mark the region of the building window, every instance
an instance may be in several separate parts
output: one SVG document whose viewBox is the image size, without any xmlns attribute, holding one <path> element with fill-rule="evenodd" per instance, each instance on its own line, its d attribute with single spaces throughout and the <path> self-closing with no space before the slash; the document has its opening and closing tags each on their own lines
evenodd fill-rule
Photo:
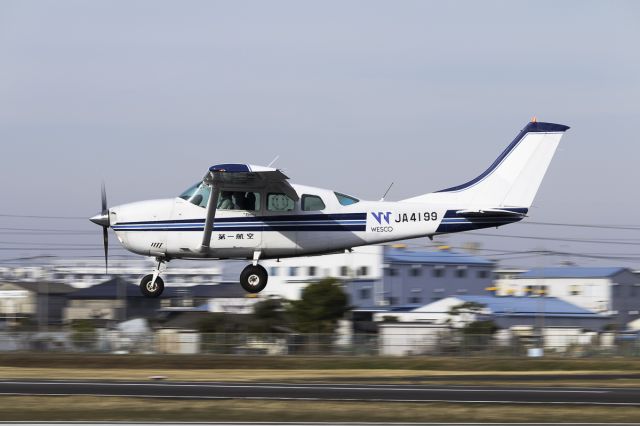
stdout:
<svg viewBox="0 0 640 426">
<path fill-rule="evenodd" d="M 410 275 L 414 277 L 420 276 L 422 272 L 422 269 L 420 265 L 415 265 L 411 267 L 410 271 Z"/>
<path fill-rule="evenodd" d="M 524 290 L 524 295 L 527 296 L 531 296 L 533 292 L 533 286 L 529 285 L 527 285 Z"/>
<path fill-rule="evenodd" d="M 347 277 L 349 274 L 349 268 L 347 266 L 343 266 L 341 267 L 340 268 L 340 276 Z"/>
<path fill-rule="evenodd" d="M 366 266 L 362 266 L 358 268 L 357 275 L 360 276 L 364 276 L 368 275 L 368 267 Z"/>
<path fill-rule="evenodd" d="M 432 272 L 433 277 L 438 278 L 444 277 L 445 275 L 445 268 L 443 267 L 435 267 Z"/>
<path fill-rule="evenodd" d="M 570 289 L 569 294 L 573 296 L 580 295 L 580 289 L 578 285 L 571 285 L 569 291 Z"/>
<path fill-rule="evenodd" d="M 317 267 L 313 266 L 310 266 L 308 269 L 308 275 L 312 277 L 316 276 L 317 272 Z"/>
<path fill-rule="evenodd" d="M 477 272 L 477 278 L 481 279 L 485 279 L 489 277 L 489 271 L 483 270 L 481 270 Z"/>
<path fill-rule="evenodd" d="M 362 299 L 369 299 L 371 295 L 371 289 L 369 288 L 363 288 L 359 289 L 359 298 Z"/>
<path fill-rule="evenodd" d="M 393 305 L 397 304 L 397 298 L 395 297 L 389 297 L 388 296 L 387 301 L 389 305 Z"/>
<path fill-rule="evenodd" d="M 467 272 L 466 269 L 458 268 L 457 270 L 456 268 L 455 276 L 458 278 L 464 278 L 467 276 Z"/>
<path fill-rule="evenodd" d="M 298 272 L 298 268 L 296 267 L 290 267 L 289 270 L 289 275 L 292 276 L 297 276 Z"/>
<path fill-rule="evenodd" d="M 397 276 L 397 269 L 391 267 L 387 267 L 386 269 L 385 267 L 385 272 L 387 276 Z"/>
<path fill-rule="evenodd" d="M 408 299 L 408 303 L 414 304 L 418 304 L 422 301 L 421 297 L 422 289 L 418 288 L 412 288 L 410 297 Z"/>
</svg>

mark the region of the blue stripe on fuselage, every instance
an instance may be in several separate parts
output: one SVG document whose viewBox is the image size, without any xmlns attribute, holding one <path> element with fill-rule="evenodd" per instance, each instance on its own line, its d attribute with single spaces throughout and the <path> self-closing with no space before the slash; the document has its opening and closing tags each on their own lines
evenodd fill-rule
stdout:
<svg viewBox="0 0 640 426">
<path fill-rule="evenodd" d="M 327 214 L 289 215 L 221 218 L 217 218 L 214 223 L 213 230 L 238 231 L 366 231 L 366 213 L 347 213 L 345 214 Z M 123 222 L 112 226 L 115 231 L 203 231 L 205 219 L 189 219 L 154 221 Z"/>
</svg>

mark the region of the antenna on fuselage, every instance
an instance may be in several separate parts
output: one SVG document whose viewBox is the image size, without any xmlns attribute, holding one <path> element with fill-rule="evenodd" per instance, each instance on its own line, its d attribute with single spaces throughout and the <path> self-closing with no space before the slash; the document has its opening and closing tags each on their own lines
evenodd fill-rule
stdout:
<svg viewBox="0 0 640 426">
<path fill-rule="evenodd" d="M 379 201 L 384 201 L 386 196 L 390 190 L 394 183 L 395 182 L 391 182 L 391 183 L 385 192 L 382 197 Z"/>
<path fill-rule="evenodd" d="M 281 156 L 277 155 L 276 156 L 267 166 L 267 167 L 271 167 L 279 158 Z"/>
</svg>

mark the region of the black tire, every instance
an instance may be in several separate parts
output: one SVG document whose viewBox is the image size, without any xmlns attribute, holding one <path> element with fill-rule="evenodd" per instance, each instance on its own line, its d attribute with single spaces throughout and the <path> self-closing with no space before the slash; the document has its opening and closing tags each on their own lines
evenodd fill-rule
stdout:
<svg viewBox="0 0 640 426">
<path fill-rule="evenodd" d="M 156 298 L 160 296 L 163 292 L 164 288 L 164 282 L 161 277 L 158 276 L 156 279 L 153 288 L 151 284 L 154 275 L 150 274 L 143 277 L 140 283 L 140 289 L 142 294 L 146 297 L 152 298 Z"/>
<path fill-rule="evenodd" d="M 250 293 L 258 293 L 266 287 L 268 279 L 268 274 L 265 268 L 260 265 L 249 265 L 244 268 L 240 275 L 240 283 L 244 290 Z"/>
</svg>

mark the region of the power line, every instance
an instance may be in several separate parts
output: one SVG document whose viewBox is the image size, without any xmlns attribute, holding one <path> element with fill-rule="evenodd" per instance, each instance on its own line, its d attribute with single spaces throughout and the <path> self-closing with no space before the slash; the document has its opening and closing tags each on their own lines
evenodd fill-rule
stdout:
<svg viewBox="0 0 640 426">
<path fill-rule="evenodd" d="M 0 217 L 23 218 L 36 219 L 51 219 L 78 220 L 82 219 L 87 220 L 89 219 L 87 217 L 73 216 L 57 216 L 35 215 L 31 215 L 11 214 L 7 214 L 1 213 Z"/>
<path fill-rule="evenodd" d="M 521 235 L 500 235 L 483 233 L 473 232 L 468 234 L 469 235 L 503 238 L 531 239 L 536 240 L 544 240 L 566 242 L 586 243 L 597 244 L 627 245 L 640 246 L 640 241 L 636 242 L 617 240 L 589 239 L 571 238 L 549 237 L 545 237 Z"/>
<path fill-rule="evenodd" d="M 621 225 L 599 224 L 583 224 L 552 222 L 521 221 L 517 224 L 526 225 L 558 226 L 569 227 L 588 228 L 605 229 L 628 230 L 640 230 L 640 226 L 628 225 Z"/>
</svg>

